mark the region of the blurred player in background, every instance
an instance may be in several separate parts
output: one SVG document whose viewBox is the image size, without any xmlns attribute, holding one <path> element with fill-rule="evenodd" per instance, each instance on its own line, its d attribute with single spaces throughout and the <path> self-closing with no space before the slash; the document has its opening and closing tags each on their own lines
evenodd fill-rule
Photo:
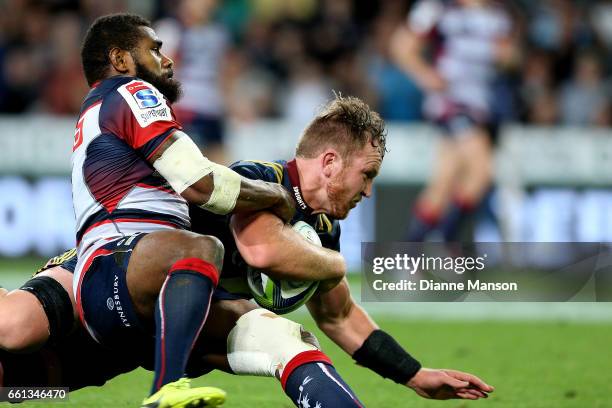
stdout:
<svg viewBox="0 0 612 408">
<path fill-rule="evenodd" d="M 225 102 L 224 98 L 226 82 L 223 74 L 230 45 L 230 35 L 223 25 L 216 23 L 213 19 L 219 0 L 180 0 L 178 5 L 175 18 L 165 18 L 156 23 L 156 30 L 159 36 L 164 39 L 164 47 L 166 54 L 177 64 L 176 76 L 183 84 L 183 96 L 176 106 L 176 113 L 185 130 L 203 150 L 212 161 L 223 164 L 227 162 L 223 144 L 225 131 L 224 117 L 225 109 Z"/>
<path fill-rule="evenodd" d="M 479 205 L 491 188 L 493 175 L 492 136 L 495 119 L 492 114 L 492 85 L 500 68 L 513 66 L 517 61 L 517 51 L 513 37 L 513 26 L 509 13 L 497 2 L 485 0 L 420 0 L 414 6 L 409 15 L 407 24 L 399 26 L 391 41 L 391 51 L 397 64 L 419 84 L 426 94 L 424 113 L 429 120 L 440 127 L 444 136 L 439 145 L 432 177 L 427 187 L 417 199 L 412 220 L 404 237 L 406 241 L 415 242 L 425 240 L 430 232 L 438 229 L 445 241 L 456 240 L 462 223 Z M 425 55 L 426 48 L 430 49 L 433 58 L 431 62 Z"/>
</svg>

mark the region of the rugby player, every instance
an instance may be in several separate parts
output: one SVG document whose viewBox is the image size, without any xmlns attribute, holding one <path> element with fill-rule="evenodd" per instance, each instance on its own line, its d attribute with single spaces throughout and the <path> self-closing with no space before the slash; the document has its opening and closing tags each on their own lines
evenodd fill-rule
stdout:
<svg viewBox="0 0 612 408">
<path fill-rule="evenodd" d="M 393 36 L 390 49 L 398 66 L 413 78 L 426 94 L 423 110 L 428 120 L 439 127 L 444 137 L 440 140 L 432 176 L 425 190 L 421 192 L 414 207 L 413 216 L 403 239 L 413 242 L 425 240 L 431 232 L 438 230 L 445 242 L 456 241 L 462 226 L 491 189 L 493 167 L 492 140 L 496 126 L 494 114 L 493 83 L 500 71 L 516 65 L 518 58 L 511 18 L 502 2 L 486 0 L 420 0 L 415 3 L 405 24 L 401 25 Z M 431 62 L 426 56 L 425 50 L 429 47 L 436 58 Z"/>
<path fill-rule="evenodd" d="M 215 406 L 224 402 L 225 392 L 209 386 L 191 390 L 187 379 L 183 378 L 189 354 L 207 318 L 212 293 L 218 281 L 223 259 L 223 245 L 214 237 L 189 232 L 188 202 L 215 213 L 249 212 L 269 208 L 282 219 L 289 220 L 294 212 L 292 197 L 278 184 L 247 180 L 225 167 L 208 161 L 176 120 L 171 105 L 180 95 L 180 84 L 173 79 L 173 62 L 161 52 L 162 43 L 147 20 L 133 14 L 117 14 L 98 18 L 88 30 L 81 51 L 84 74 L 91 89 L 82 106 L 76 128 L 72 157 L 73 202 L 77 220 L 77 260 L 73 287 L 77 311 L 82 325 L 95 340 L 109 349 L 139 350 L 143 341 L 155 334 L 155 373 L 150 396 L 143 401 L 143 407 L 198 406 Z"/>
<path fill-rule="evenodd" d="M 307 393 L 313 402 L 330 398 L 337 402 L 344 392 L 335 383 L 327 395 L 324 389 L 313 387 L 324 382 L 333 369 L 309 341 L 285 335 L 296 326 L 287 320 L 263 311 L 245 299 L 249 297 L 244 284 L 245 261 L 266 269 L 277 277 L 309 279 L 299 259 L 313 248 L 270 214 L 262 213 L 247 217 L 234 215 L 230 221 L 228 217 L 214 216 L 192 206 L 193 226 L 197 231 L 214 232 L 224 241 L 227 250 L 223 276 L 216 292 L 211 314 L 191 359 L 189 373 L 196 377 L 211 368 L 222 368 L 238 374 L 277 375 L 281 378 L 286 392 L 298 406 Z M 268 163 L 242 161 L 232 167 L 245 176 L 281 183 L 296 194 L 296 201 L 303 203 L 293 221 L 305 220 L 316 228 L 325 246 L 337 249 L 339 236 L 338 218 L 344 218 L 363 196 L 370 196 L 373 179 L 378 172 L 384 151 L 383 122 L 361 102 L 351 97 L 335 101 L 311 123 L 303 135 L 294 160 Z M 413 388 L 421 396 L 432 398 L 461 398 L 474 399 L 485 397 L 493 389 L 474 376 L 451 370 L 431 370 L 423 368 L 388 335 L 379 329 L 362 309 L 352 301 L 346 281 L 337 278 L 326 281 L 308 305 L 319 326 L 333 340 L 359 363 L 382 375 Z M 288 372 L 292 360 L 303 363 Z M 253 361 L 243 358 L 250 353 L 260 357 Z M 226 348 L 228 335 L 233 339 L 231 349 Z M 285 341 L 280 347 L 271 340 L 279 338 Z M 306 376 L 315 379 L 303 384 Z M 311 357 L 317 364 L 306 364 Z"/>
</svg>

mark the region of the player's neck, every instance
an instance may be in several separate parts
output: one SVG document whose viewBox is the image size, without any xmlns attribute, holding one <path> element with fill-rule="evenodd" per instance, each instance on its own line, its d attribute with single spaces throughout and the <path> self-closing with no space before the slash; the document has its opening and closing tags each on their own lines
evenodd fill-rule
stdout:
<svg viewBox="0 0 612 408">
<path fill-rule="evenodd" d="M 311 207 L 314 213 L 325 212 L 327 209 L 325 205 L 328 202 L 326 188 L 317 159 L 309 159 L 297 157 L 296 162 L 300 183 L 300 187 L 304 200 L 309 207 Z"/>
</svg>

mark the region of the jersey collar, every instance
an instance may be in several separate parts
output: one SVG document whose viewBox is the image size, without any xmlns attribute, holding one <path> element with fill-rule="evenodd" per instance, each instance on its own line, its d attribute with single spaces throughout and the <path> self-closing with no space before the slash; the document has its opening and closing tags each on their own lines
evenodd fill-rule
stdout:
<svg viewBox="0 0 612 408">
<path fill-rule="evenodd" d="M 291 186 L 291 191 L 296 201 L 297 205 L 300 209 L 305 215 L 311 215 L 313 211 L 311 207 L 307 205 L 303 197 L 296 161 L 296 159 L 289 160 L 285 165 Z"/>
</svg>

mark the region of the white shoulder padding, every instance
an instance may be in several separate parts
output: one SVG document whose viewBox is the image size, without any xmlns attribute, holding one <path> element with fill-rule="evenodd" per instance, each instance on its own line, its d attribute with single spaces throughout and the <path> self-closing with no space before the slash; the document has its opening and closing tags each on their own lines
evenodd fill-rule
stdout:
<svg viewBox="0 0 612 408">
<path fill-rule="evenodd" d="M 275 377 L 280 378 L 283 369 L 291 359 L 301 352 L 320 349 L 316 338 L 308 332 L 299 324 L 277 315 L 265 309 L 255 309 L 241 316 L 228 336 L 227 347 L 229 365 L 236 374 Z"/>
</svg>

